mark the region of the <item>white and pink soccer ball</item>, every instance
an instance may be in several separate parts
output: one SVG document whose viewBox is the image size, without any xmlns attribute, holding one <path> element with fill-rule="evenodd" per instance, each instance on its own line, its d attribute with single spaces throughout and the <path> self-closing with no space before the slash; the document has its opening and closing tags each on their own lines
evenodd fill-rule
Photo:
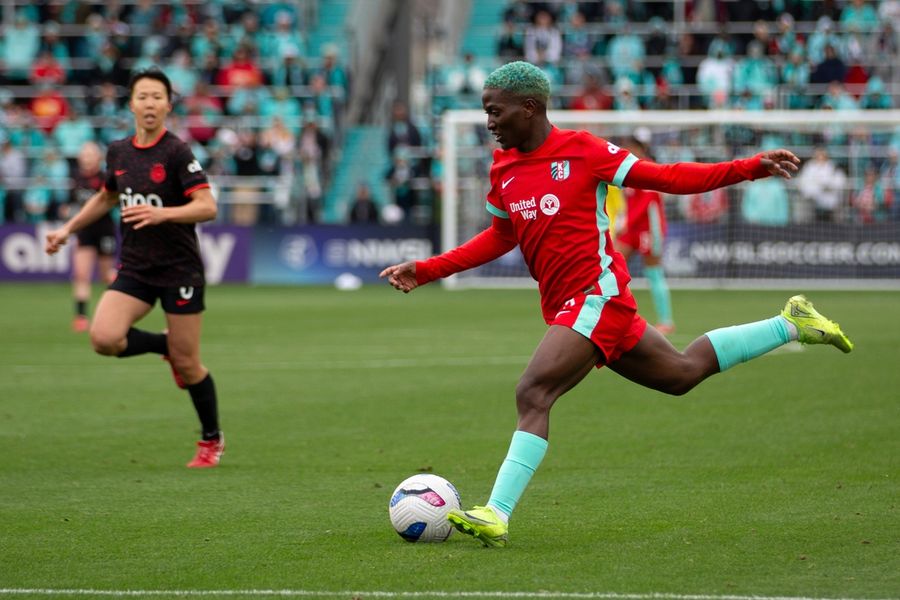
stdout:
<svg viewBox="0 0 900 600">
<path fill-rule="evenodd" d="M 439 476 L 431 474 L 418 474 L 410 477 L 399 484 L 392 494 L 389 504 L 389 515 L 393 527 L 402 538 L 410 542 L 441 542 L 447 539 L 454 529 L 446 518 L 450 510 L 459 509 L 461 504 L 458 492 L 450 482 Z"/>
</svg>

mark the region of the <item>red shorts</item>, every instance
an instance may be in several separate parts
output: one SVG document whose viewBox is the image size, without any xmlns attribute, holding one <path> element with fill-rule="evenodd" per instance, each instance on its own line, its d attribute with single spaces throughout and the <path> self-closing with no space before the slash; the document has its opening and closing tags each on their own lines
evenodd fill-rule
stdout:
<svg viewBox="0 0 900 600">
<path fill-rule="evenodd" d="M 597 369 L 615 361 L 624 353 L 632 349 L 639 342 L 648 324 L 637 312 L 636 301 L 627 286 L 619 296 L 603 296 L 598 292 L 580 293 L 566 302 L 549 325 L 559 325 L 567 327 L 589 339 L 604 355 L 597 365 Z"/>
<path fill-rule="evenodd" d="M 625 245 L 640 253 L 643 256 L 661 256 L 662 250 L 662 239 L 649 229 L 641 230 L 628 230 L 618 235 L 616 241 L 616 245 Z"/>
</svg>

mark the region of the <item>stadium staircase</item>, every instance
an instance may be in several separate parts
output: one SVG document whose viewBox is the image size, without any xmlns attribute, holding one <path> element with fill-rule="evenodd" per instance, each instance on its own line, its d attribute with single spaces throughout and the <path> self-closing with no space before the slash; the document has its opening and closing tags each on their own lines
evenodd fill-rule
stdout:
<svg viewBox="0 0 900 600">
<path fill-rule="evenodd" d="M 496 39 L 501 30 L 504 10 L 508 4 L 508 0 L 474 0 L 471 5 L 468 25 L 465 29 L 459 48 L 461 53 L 467 51 L 480 58 L 496 58 Z"/>
<path fill-rule="evenodd" d="M 382 205 L 388 203 L 390 192 L 383 178 L 390 165 L 387 152 L 387 134 L 384 125 L 363 125 L 350 128 L 346 133 L 341 159 L 336 167 L 330 186 L 326 193 L 323 206 L 322 223 L 345 223 L 351 200 L 354 196 L 357 184 L 362 181 L 368 183 L 372 191 L 373 197 L 377 204 Z"/>
<path fill-rule="evenodd" d="M 356 0 L 328 0 L 318 3 L 318 18 L 315 27 L 308 32 L 308 50 L 312 57 L 321 57 L 323 45 L 346 39 L 346 30 L 345 26 L 347 18 Z M 347 59 L 346 55 L 342 58 Z"/>
</svg>

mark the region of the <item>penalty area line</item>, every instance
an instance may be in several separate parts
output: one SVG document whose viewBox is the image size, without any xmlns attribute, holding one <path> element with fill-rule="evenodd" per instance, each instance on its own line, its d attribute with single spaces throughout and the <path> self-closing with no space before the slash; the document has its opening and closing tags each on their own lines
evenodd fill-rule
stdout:
<svg viewBox="0 0 900 600">
<path fill-rule="evenodd" d="M 39 596 L 85 596 L 108 597 L 195 597 L 214 596 L 249 597 L 378 598 L 504 598 L 594 600 L 898 600 L 889 598 L 879 599 L 868 599 L 844 597 L 823 598 L 819 597 L 791 596 L 689 594 L 657 593 L 576 592 L 524 591 L 407 591 L 346 590 L 342 591 L 275 589 L 218 590 L 117 590 L 83 589 L 21 588 L 0 588 L 0 596 L 34 595 Z"/>
</svg>

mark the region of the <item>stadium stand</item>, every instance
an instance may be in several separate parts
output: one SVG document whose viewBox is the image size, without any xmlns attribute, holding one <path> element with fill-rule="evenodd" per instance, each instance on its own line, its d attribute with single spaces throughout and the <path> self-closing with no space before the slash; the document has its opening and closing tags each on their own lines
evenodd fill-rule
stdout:
<svg viewBox="0 0 900 600">
<path fill-rule="evenodd" d="M 157 64 L 169 73 L 179 93 L 172 129 L 191 143 L 214 180 L 222 206 L 222 222 L 290 224 L 346 222 L 348 205 L 359 182 L 367 182 L 382 206 L 413 190 L 414 206 L 404 218 L 419 223 L 433 220 L 439 193 L 441 114 L 449 108 L 479 108 L 480 83 L 490 70 L 508 60 L 527 57 L 541 65 L 554 83 L 558 108 L 612 108 L 616 110 L 799 109 L 848 110 L 894 108 L 898 95 L 900 1 L 720 0 L 654 1 L 610 0 L 480 0 L 475 2 L 378 0 L 198 1 L 164 4 L 143 0 L 109 2 L 17 0 L 5 3 L 2 13 L 0 115 L 0 218 L 9 223 L 59 217 L 76 151 L 89 138 L 105 145 L 131 128 L 123 88 L 131 69 Z M 879 207 L 865 219 L 897 219 L 899 133 L 880 135 L 866 164 L 850 160 L 849 145 L 829 140 L 831 156 L 848 175 L 842 214 L 854 219 L 850 196 L 875 178 Z M 422 140 L 416 145 L 387 148 L 394 100 L 405 103 Z M 393 40 L 369 45 L 373 30 L 402 22 L 405 14 L 412 21 L 408 47 L 378 50 Z M 800 149 L 804 159 L 812 156 L 816 142 Z"/>
</svg>

